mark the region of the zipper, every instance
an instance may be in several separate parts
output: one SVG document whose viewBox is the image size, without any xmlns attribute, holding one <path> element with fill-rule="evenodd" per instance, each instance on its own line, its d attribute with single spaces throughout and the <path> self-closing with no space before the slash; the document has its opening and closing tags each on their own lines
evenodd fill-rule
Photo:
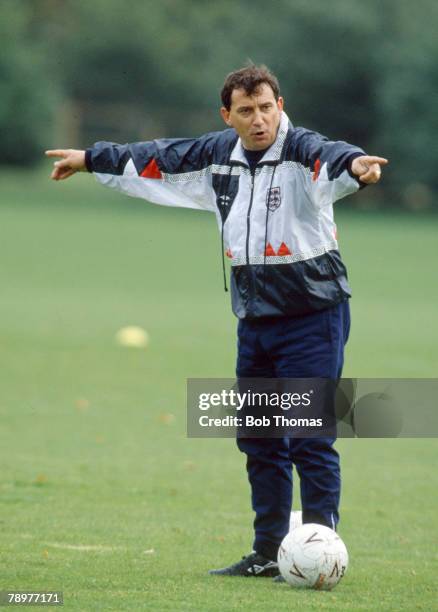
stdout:
<svg viewBox="0 0 438 612">
<path fill-rule="evenodd" d="M 247 224 L 246 247 L 246 261 L 247 273 L 249 289 L 249 294 L 248 305 L 252 305 L 255 295 L 255 285 L 253 276 L 253 272 L 249 262 L 249 250 L 250 228 L 250 218 L 253 202 L 254 189 L 255 177 L 255 167 L 254 170 L 251 170 L 251 192 L 249 205 L 247 211 Z"/>
<path fill-rule="evenodd" d="M 254 171 L 251 171 L 251 192 L 249 205 L 247 211 L 247 224 L 246 247 L 246 264 L 249 265 L 249 248 L 250 226 L 250 216 L 253 203 L 254 186 L 255 174 L 255 168 Z"/>
</svg>

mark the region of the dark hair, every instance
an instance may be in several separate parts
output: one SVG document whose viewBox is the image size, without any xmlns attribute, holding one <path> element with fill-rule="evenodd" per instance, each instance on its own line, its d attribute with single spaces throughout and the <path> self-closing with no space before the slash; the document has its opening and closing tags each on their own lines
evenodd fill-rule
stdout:
<svg viewBox="0 0 438 612">
<path fill-rule="evenodd" d="M 270 86 L 274 94 L 275 99 L 278 100 L 280 93 L 279 83 L 275 75 L 264 65 L 258 66 L 252 63 L 247 66 L 228 74 L 225 80 L 221 93 L 221 98 L 223 106 L 229 111 L 231 107 L 231 97 L 234 89 L 244 89 L 245 93 L 250 97 L 264 83 Z"/>
</svg>

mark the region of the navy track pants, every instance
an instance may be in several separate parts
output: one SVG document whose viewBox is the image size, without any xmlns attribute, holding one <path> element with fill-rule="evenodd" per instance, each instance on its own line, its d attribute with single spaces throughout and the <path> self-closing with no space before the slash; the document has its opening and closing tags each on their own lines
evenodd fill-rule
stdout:
<svg viewBox="0 0 438 612">
<path fill-rule="evenodd" d="M 338 512 L 341 486 L 339 456 L 333 446 L 335 438 L 310 439 L 306 438 L 237 438 L 238 448 L 247 455 L 247 469 L 252 495 L 252 507 L 256 514 L 254 523 L 255 537 L 253 549 L 269 558 L 276 559 L 278 548 L 282 540 L 289 530 L 290 513 L 292 504 L 292 463 L 300 478 L 300 491 L 304 522 L 316 522 L 335 528 L 339 519 Z M 270 318 L 238 321 L 238 340 L 237 377 L 282 378 L 340 378 L 344 360 L 344 347 L 349 335 L 350 321 L 349 302 L 345 301 L 331 308 L 298 317 Z"/>
</svg>

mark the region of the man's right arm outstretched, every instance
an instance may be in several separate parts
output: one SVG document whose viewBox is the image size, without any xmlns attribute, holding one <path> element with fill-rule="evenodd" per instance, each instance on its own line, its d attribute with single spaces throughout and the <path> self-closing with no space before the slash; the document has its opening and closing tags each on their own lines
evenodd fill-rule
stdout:
<svg viewBox="0 0 438 612">
<path fill-rule="evenodd" d="M 81 171 L 92 172 L 98 181 L 103 185 L 114 188 L 128 195 L 145 199 L 156 204 L 216 211 L 215 196 L 212 186 L 211 175 L 214 160 L 216 143 L 221 133 L 214 133 L 191 139 L 166 139 L 122 145 L 109 142 L 98 142 L 87 150 L 59 149 L 46 151 L 47 157 L 56 158 L 51 176 L 53 180 L 64 180 Z"/>
</svg>

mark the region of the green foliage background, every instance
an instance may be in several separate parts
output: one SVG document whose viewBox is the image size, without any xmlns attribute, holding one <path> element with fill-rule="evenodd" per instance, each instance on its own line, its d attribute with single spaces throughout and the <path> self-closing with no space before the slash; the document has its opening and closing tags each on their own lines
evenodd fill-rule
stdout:
<svg viewBox="0 0 438 612">
<path fill-rule="evenodd" d="M 187 136 L 222 128 L 218 113 L 219 93 L 225 74 L 249 60 L 266 64 L 279 75 L 287 110 L 294 123 L 315 129 L 334 139 L 344 139 L 363 146 L 368 152 L 383 155 L 391 160 L 379 195 L 382 202 L 418 208 L 432 207 L 438 184 L 437 172 L 438 150 L 434 143 L 437 128 L 438 76 L 438 38 L 433 27 L 438 18 L 438 4 L 432 0 L 370 0 L 364 4 L 347 0 L 278 0 L 272 3 L 250 0 L 207 3 L 200 0 L 163 0 L 158 3 L 130 0 L 129 4 L 111 0 L 1 0 L 0 5 L 0 31 L 2 35 L 0 125 L 3 164 L 29 164 L 39 161 L 42 149 L 49 146 L 84 146 L 98 139 L 128 141 L 167 136 Z"/>
</svg>

